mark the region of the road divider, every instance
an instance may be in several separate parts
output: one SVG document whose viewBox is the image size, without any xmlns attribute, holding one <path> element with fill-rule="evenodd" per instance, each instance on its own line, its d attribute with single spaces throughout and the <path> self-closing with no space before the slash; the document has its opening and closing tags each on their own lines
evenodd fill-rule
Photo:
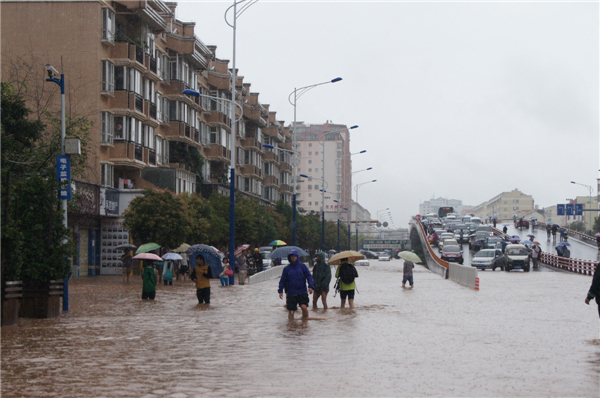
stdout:
<svg viewBox="0 0 600 398">
<path fill-rule="evenodd" d="M 280 277 L 282 274 L 284 266 L 277 266 L 267 270 L 257 273 L 249 277 L 249 283 L 250 285 L 261 282 Z"/>
<path fill-rule="evenodd" d="M 478 272 L 476 268 L 462 265 L 454 263 L 449 263 L 449 279 L 460 284 L 474 289 L 479 291 L 479 283 Z"/>
</svg>

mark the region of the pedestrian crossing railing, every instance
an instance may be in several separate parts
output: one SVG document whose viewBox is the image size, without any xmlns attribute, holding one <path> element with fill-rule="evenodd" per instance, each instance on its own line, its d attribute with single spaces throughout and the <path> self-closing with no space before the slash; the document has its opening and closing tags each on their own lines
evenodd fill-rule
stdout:
<svg viewBox="0 0 600 398">
<path fill-rule="evenodd" d="M 542 252 L 541 257 L 541 263 L 550 267 L 559 269 L 565 271 L 592 276 L 594 273 L 598 265 L 598 261 L 585 260 L 570 258 L 561 257 L 550 253 Z"/>
<path fill-rule="evenodd" d="M 249 283 L 250 285 L 280 277 L 282 274 L 284 266 L 276 266 L 274 267 L 255 274 L 249 277 Z"/>
</svg>

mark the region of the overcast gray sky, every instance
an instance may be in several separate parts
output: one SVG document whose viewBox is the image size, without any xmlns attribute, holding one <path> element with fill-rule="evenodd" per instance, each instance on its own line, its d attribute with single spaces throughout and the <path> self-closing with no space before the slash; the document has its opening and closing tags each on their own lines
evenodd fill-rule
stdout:
<svg viewBox="0 0 600 398">
<path fill-rule="evenodd" d="M 286 124 L 293 120 L 293 109 L 286 98 L 296 88 L 341 76 L 343 81 L 313 89 L 298 101 L 298 120 L 310 123 L 332 122 L 361 126 L 352 131 L 351 151 L 368 150 L 366 154 L 352 157 L 355 171 L 372 166 L 374 170 L 355 175 L 354 184 L 377 178 L 378 182 L 361 187 L 359 202 L 374 214 L 389 206 L 396 226 L 404 226 L 411 215 L 417 214 L 419 202 L 438 196 L 462 200 L 466 204 L 476 205 L 502 192 L 517 188 L 533 197 L 541 207 L 565 202 L 566 198 L 589 194 L 586 188 L 569 184 L 572 180 L 595 187 L 599 166 L 599 3 L 442 2 L 273 2 L 263 0 L 252 6 L 238 19 L 237 64 L 239 72 L 259 95 L 260 102 L 269 104 Z M 223 14 L 233 2 L 180 1 L 177 16 L 180 20 L 196 22 L 196 35 L 206 44 L 217 44 L 217 58 L 232 59 L 232 30 L 224 23 Z"/>
</svg>

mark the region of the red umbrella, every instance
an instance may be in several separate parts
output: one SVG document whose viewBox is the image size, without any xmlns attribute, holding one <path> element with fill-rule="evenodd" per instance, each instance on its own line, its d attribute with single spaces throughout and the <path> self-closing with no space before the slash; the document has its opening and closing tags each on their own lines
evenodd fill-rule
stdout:
<svg viewBox="0 0 600 398">
<path fill-rule="evenodd" d="M 250 246 L 250 244 L 243 244 L 234 251 L 235 256 L 237 256 L 242 253 L 243 250 L 247 250 Z"/>
<path fill-rule="evenodd" d="M 133 259 L 140 260 L 146 260 L 163 261 L 163 259 L 157 255 L 152 253 L 140 253 L 133 257 Z"/>
</svg>

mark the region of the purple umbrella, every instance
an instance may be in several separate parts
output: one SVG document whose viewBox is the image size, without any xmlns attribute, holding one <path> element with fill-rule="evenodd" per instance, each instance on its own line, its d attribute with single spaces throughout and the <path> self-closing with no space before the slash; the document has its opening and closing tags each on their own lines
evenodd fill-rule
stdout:
<svg viewBox="0 0 600 398">
<path fill-rule="evenodd" d="M 511 238 L 510 241 L 513 242 L 520 242 L 520 238 Z"/>
</svg>

